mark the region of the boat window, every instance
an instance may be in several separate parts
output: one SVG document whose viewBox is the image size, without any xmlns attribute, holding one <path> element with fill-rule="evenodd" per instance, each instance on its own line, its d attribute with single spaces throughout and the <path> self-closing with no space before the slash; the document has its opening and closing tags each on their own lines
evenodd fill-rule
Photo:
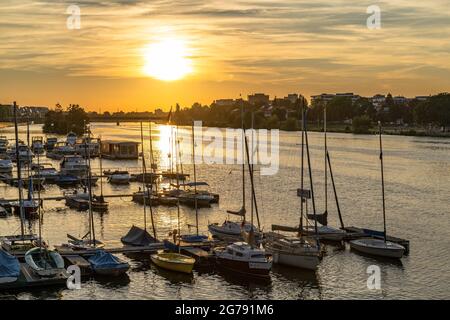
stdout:
<svg viewBox="0 0 450 320">
<path fill-rule="evenodd" d="M 252 257 L 250 258 L 264 258 L 264 255 L 262 254 L 255 254 L 250 256 Z"/>
<path fill-rule="evenodd" d="M 234 252 L 232 251 L 234 250 L 228 249 L 227 248 L 227 252 L 232 255 L 233 255 Z"/>
<path fill-rule="evenodd" d="M 243 254 L 239 252 L 236 252 L 236 256 L 241 257 L 243 257 Z"/>
</svg>

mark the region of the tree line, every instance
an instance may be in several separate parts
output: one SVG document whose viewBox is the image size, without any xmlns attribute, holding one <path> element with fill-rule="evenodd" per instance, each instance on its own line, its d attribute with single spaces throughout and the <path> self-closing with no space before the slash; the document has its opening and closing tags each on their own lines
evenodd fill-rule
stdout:
<svg viewBox="0 0 450 320">
<path fill-rule="evenodd" d="M 54 110 L 51 110 L 46 114 L 44 122 L 43 131 L 46 133 L 62 134 L 66 134 L 70 132 L 74 132 L 78 135 L 83 135 L 85 127 L 85 123 L 89 123 L 89 117 L 85 110 L 77 104 L 70 104 L 68 108 L 65 111 L 60 104 L 57 104 Z"/>
</svg>

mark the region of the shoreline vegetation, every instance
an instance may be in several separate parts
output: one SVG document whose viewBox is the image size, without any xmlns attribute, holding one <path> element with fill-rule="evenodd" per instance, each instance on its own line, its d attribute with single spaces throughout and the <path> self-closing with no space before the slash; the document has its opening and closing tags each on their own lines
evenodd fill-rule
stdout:
<svg viewBox="0 0 450 320">
<path fill-rule="evenodd" d="M 297 95 L 297 100 L 280 99 L 252 102 L 241 99 L 233 100 L 228 105 L 220 105 L 214 102 L 209 106 L 195 103 L 190 107 L 182 107 L 178 104 L 167 113 L 158 108 L 153 112 L 126 112 L 120 111 L 112 113 L 107 111 L 103 113 L 87 112 L 77 104 L 71 104 L 65 109 L 58 103 L 54 109 L 46 112 L 43 127 L 43 133 L 65 134 L 73 132 L 80 136 L 84 131 L 85 124 L 89 122 L 114 122 L 153 121 L 157 123 L 169 123 L 181 126 L 191 126 L 193 120 L 202 122 L 203 127 L 232 128 L 240 128 L 242 120 L 242 107 L 245 127 L 259 129 L 278 129 L 284 131 L 298 131 L 302 128 L 300 116 L 302 108 L 307 108 L 307 116 L 308 130 L 319 132 L 323 131 L 323 117 L 325 107 L 327 111 L 327 131 L 339 133 L 366 134 L 374 134 L 377 130 L 377 124 L 379 120 L 383 125 L 384 133 L 392 135 L 440 137 L 450 137 L 450 93 L 441 93 L 421 100 L 415 99 L 404 102 L 396 102 L 389 93 L 382 105 L 376 105 L 368 99 L 361 97 L 354 100 L 347 97 L 337 96 L 329 100 L 313 100 L 311 104 L 301 95 Z M 0 129 L 6 125 L 0 123 Z"/>
</svg>

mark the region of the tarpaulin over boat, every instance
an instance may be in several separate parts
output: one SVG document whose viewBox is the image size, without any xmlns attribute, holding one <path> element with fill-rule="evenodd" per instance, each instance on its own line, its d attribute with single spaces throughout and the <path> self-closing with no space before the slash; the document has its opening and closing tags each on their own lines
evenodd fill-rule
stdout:
<svg viewBox="0 0 450 320">
<path fill-rule="evenodd" d="M 102 250 L 98 250 L 96 254 L 88 259 L 89 263 L 95 268 L 114 268 L 118 266 L 123 264 L 123 262 L 113 255 L 112 254 Z"/>
<path fill-rule="evenodd" d="M 147 232 L 147 231 L 135 226 L 132 226 L 128 233 L 123 237 L 121 239 L 122 243 L 126 245 L 139 246 L 146 246 L 153 243 L 157 242 L 158 241 Z"/>
<path fill-rule="evenodd" d="M 15 278 L 19 277 L 20 271 L 20 266 L 19 262 L 17 258 L 2 250 L 0 250 L 0 279 L 3 278 Z"/>
</svg>

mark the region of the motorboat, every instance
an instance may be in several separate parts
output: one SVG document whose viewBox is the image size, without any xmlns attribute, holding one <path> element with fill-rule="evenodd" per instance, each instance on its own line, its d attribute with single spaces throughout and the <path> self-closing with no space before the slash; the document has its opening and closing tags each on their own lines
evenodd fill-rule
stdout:
<svg viewBox="0 0 450 320">
<path fill-rule="evenodd" d="M 79 184 L 80 184 L 80 178 L 77 177 L 72 175 L 67 175 L 59 174 L 55 179 L 54 181 L 58 186 L 63 187 L 68 187 L 75 186 Z"/>
<path fill-rule="evenodd" d="M 71 156 L 65 156 L 62 161 L 60 165 L 60 170 L 61 174 L 65 175 L 84 176 L 85 176 L 89 168 L 85 161 L 84 160 L 81 156 L 73 155 Z"/>
<path fill-rule="evenodd" d="M 55 137 L 48 137 L 44 146 L 46 150 L 47 151 L 51 151 L 53 150 L 55 146 L 58 141 L 59 140 Z"/>
<path fill-rule="evenodd" d="M 350 241 L 350 245 L 351 249 L 367 254 L 377 256 L 388 258 L 395 258 L 399 259 L 404 255 L 405 249 L 402 245 L 390 241 L 386 241 L 382 239 L 367 238 L 363 238 Z"/>
<path fill-rule="evenodd" d="M 44 152 L 44 145 L 43 138 L 38 136 L 36 136 L 32 138 L 32 142 L 31 147 L 32 151 L 36 154 L 43 154 Z"/>
<path fill-rule="evenodd" d="M 167 253 L 161 252 L 163 253 L 159 253 L 151 255 L 151 261 L 156 265 L 161 268 L 172 271 L 191 274 L 195 263 L 195 259 L 191 257 L 178 253 Z"/>
<path fill-rule="evenodd" d="M 13 162 L 9 159 L 0 159 L 0 173 L 11 173 L 13 170 Z"/>
<path fill-rule="evenodd" d="M 108 176 L 108 182 L 112 184 L 117 184 L 122 185 L 131 183 L 130 182 L 130 175 L 128 171 L 121 171 L 117 170 L 113 172 L 111 172 Z"/>
<path fill-rule="evenodd" d="M 32 158 L 34 158 L 34 155 L 27 145 L 23 144 L 19 144 L 19 151 L 18 149 L 19 156 L 19 160 L 22 162 L 26 162 L 31 161 Z M 7 153 L 14 163 L 15 162 L 17 161 L 16 148 L 16 146 L 13 146 Z"/>
<path fill-rule="evenodd" d="M 219 247 L 214 249 L 218 266 L 223 268 L 229 271 L 234 272 L 248 276 L 267 278 L 272 267 L 272 257 L 263 249 L 252 246 L 245 242 L 236 242 L 225 247 Z"/>
<path fill-rule="evenodd" d="M 89 192 L 79 192 L 75 189 L 73 193 L 68 193 L 64 194 L 65 204 L 70 207 L 82 211 L 89 209 Z M 101 196 L 92 195 L 91 200 L 91 207 L 93 211 L 104 212 L 108 210 L 108 202 L 104 201 L 103 197 Z"/>
<path fill-rule="evenodd" d="M 66 137 L 66 144 L 70 146 L 74 146 L 76 144 L 77 140 L 77 134 L 73 132 L 69 132 Z"/>
<path fill-rule="evenodd" d="M 38 167 L 34 168 L 33 170 L 35 174 L 32 178 L 43 178 L 46 184 L 47 183 L 55 183 L 58 178 L 59 178 L 59 174 L 57 170 L 50 164 L 43 164 Z"/>
<path fill-rule="evenodd" d="M 8 149 L 9 141 L 7 137 L 5 136 L 0 136 L 0 154 L 5 153 L 6 153 Z"/>
</svg>

